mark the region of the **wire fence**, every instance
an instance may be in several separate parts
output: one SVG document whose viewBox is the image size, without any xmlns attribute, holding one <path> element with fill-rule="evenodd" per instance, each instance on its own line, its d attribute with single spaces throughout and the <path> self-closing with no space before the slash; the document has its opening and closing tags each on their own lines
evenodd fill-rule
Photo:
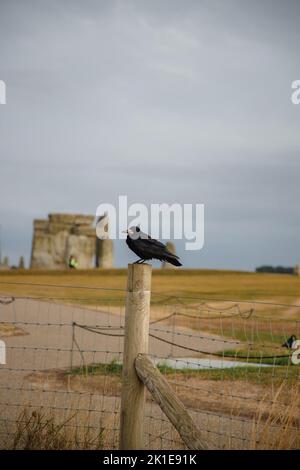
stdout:
<svg viewBox="0 0 300 470">
<path fill-rule="evenodd" d="M 293 359 L 297 354 L 289 340 L 300 336 L 299 305 L 279 304 L 264 302 L 204 299 L 193 297 L 171 296 L 152 293 L 149 354 L 191 414 L 209 448 L 221 449 L 278 448 L 299 446 L 300 405 L 299 398 L 299 365 Z M 111 289 L 111 301 L 106 298 L 99 306 L 96 302 L 84 305 L 84 294 L 66 297 L 56 296 L 48 297 L 42 290 L 50 286 L 41 283 L 34 296 L 0 296 L 0 337 L 6 344 L 6 364 L 0 365 L 0 448 L 37 448 L 41 445 L 51 448 L 118 448 L 121 381 L 124 327 L 124 302 L 116 302 L 118 289 Z M 151 397 L 147 395 L 145 417 L 145 448 L 150 449 L 179 449 L 184 447 L 179 435 Z M 76 290 L 96 290 L 100 290 L 76 285 Z"/>
</svg>

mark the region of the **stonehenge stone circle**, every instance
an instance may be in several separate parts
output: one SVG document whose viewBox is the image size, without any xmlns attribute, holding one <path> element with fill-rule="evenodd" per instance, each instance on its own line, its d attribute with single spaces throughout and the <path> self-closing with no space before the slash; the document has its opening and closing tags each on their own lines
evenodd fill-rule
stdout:
<svg viewBox="0 0 300 470">
<path fill-rule="evenodd" d="M 88 269 L 96 266 L 109 268 L 113 266 L 113 248 L 111 240 L 104 240 L 110 243 L 110 247 L 109 256 L 106 255 L 107 251 L 102 248 L 99 255 L 97 254 L 99 241 L 96 236 L 96 232 L 93 226 L 94 216 L 90 215 L 74 214 L 53 213 L 48 215 L 48 219 L 38 219 L 34 220 L 34 228 L 30 267 L 33 268 L 56 269 L 67 269 L 71 254 L 78 260 L 78 269 Z M 98 258 L 100 256 L 100 263 Z"/>
</svg>

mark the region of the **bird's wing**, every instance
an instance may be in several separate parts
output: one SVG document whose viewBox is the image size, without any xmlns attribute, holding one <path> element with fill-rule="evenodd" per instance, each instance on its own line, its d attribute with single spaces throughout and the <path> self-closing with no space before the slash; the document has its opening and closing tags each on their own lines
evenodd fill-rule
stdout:
<svg viewBox="0 0 300 470">
<path fill-rule="evenodd" d="M 171 255 L 176 258 L 179 259 L 179 258 L 176 254 L 172 253 L 167 249 L 166 245 L 157 240 L 153 239 L 152 240 L 150 236 L 150 240 L 147 240 L 147 241 L 156 246 L 164 249 L 164 252 Z"/>
<path fill-rule="evenodd" d="M 166 245 L 157 240 L 150 238 L 145 238 L 147 239 L 140 238 L 139 241 L 139 245 L 141 248 L 152 252 L 154 258 L 155 255 L 158 259 L 159 259 L 166 256 L 166 255 L 170 255 L 178 260 L 178 256 L 173 254 L 168 251 Z"/>
<path fill-rule="evenodd" d="M 152 239 L 149 235 L 139 239 L 143 242 L 144 242 L 145 246 L 150 247 L 158 247 L 161 249 L 162 249 L 166 250 L 166 246 L 158 240 Z"/>
</svg>

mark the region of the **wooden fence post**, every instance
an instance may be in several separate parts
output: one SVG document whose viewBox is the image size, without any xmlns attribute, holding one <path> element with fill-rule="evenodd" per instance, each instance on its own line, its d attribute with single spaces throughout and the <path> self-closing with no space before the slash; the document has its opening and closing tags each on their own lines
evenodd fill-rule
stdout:
<svg viewBox="0 0 300 470">
<path fill-rule="evenodd" d="M 144 432 L 143 428 L 145 397 L 145 387 L 138 377 L 135 368 L 135 359 L 139 353 L 148 353 L 149 324 L 150 312 L 151 280 L 151 276 L 152 266 L 145 264 L 130 264 L 128 270 L 127 293 L 125 315 L 125 327 L 123 361 L 120 424 L 120 433 L 119 448 L 122 450 L 132 450 L 143 449 L 144 445 Z"/>
<path fill-rule="evenodd" d="M 201 436 L 200 432 L 184 405 L 172 389 L 164 377 L 154 365 L 147 355 L 143 354 L 139 354 L 135 361 L 136 370 L 140 379 L 146 386 L 156 402 L 168 418 L 180 435 L 187 448 L 193 450 L 202 450 L 207 449 L 206 444 Z"/>
</svg>

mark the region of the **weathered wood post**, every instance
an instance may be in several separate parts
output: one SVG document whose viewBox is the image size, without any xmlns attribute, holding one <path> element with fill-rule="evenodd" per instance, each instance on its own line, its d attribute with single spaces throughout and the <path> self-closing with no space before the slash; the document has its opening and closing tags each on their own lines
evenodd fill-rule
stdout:
<svg viewBox="0 0 300 470">
<path fill-rule="evenodd" d="M 187 448 L 193 450 L 202 450 L 207 449 L 207 445 L 201 437 L 200 431 L 197 427 L 184 405 L 176 395 L 164 377 L 151 361 L 147 355 L 139 354 L 135 361 L 135 366 L 139 377 L 146 386 L 156 402 L 168 418 L 180 435 Z"/>
<path fill-rule="evenodd" d="M 145 387 L 138 377 L 135 368 L 135 359 L 139 353 L 148 353 L 149 324 L 150 312 L 151 280 L 151 276 L 152 266 L 145 264 L 130 264 L 128 268 L 127 293 L 125 313 L 125 327 L 123 361 L 122 388 L 121 397 L 120 428 L 120 435 L 119 448 L 122 450 L 133 450 L 142 449 L 144 445 L 144 433 L 143 428 L 145 397 Z"/>
</svg>

